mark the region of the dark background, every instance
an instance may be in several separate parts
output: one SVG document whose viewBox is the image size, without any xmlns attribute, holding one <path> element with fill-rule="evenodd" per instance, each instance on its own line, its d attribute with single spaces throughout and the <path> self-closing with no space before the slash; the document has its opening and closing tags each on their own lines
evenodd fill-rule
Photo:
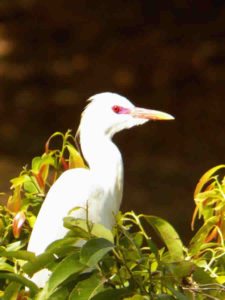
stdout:
<svg viewBox="0 0 225 300">
<path fill-rule="evenodd" d="M 106 91 L 117 92 L 131 99 L 135 104 L 168 112 L 176 116 L 175 122 L 153 123 L 120 133 L 115 139 L 123 154 L 125 166 L 125 189 L 122 209 L 153 214 L 168 219 L 187 240 L 190 235 L 190 223 L 193 207 L 193 190 L 199 178 L 207 169 L 224 162 L 225 138 L 224 130 L 225 92 L 225 1 L 195 0 L 180 0 L 156 1 L 144 0 L 96 1 L 73 0 L 69 1 L 55 0 L 44 1 L 32 0 L 1 0 L 0 5 L 0 162 L 1 177 L 0 190 L 9 190 L 8 179 L 17 175 L 23 165 L 30 162 L 31 158 L 43 152 L 43 146 L 49 135 L 55 131 L 64 131 L 68 128 L 76 129 L 79 123 L 80 114 L 87 98 L 96 93 Z"/>
</svg>

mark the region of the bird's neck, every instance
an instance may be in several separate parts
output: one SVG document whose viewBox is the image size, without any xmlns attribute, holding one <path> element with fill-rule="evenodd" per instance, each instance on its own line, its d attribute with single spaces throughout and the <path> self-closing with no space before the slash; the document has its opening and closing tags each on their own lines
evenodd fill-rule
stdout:
<svg viewBox="0 0 225 300">
<path fill-rule="evenodd" d="M 121 194 L 114 197 L 122 197 L 123 183 L 123 165 L 122 158 L 120 152 L 117 147 L 108 136 L 96 134 L 92 131 L 92 135 L 83 133 L 81 131 L 80 138 L 81 148 L 85 159 L 89 166 L 91 171 L 102 186 L 107 189 L 113 194 L 117 193 Z"/>
</svg>

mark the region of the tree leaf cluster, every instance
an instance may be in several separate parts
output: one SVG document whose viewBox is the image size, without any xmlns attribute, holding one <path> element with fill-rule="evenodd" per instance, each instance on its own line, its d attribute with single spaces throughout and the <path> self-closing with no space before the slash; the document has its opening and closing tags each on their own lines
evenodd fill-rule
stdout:
<svg viewBox="0 0 225 300">
<path fill-rule="evenodd" d="M 43 155 L 32 160 L 31 168 L 25 167 L 19 176 L 11 180 L 12 192 L 6 206 L 0 206 L 0 298 L 7 300 L 27 300 L 31 299 L 40 300 L 54 299 L 99 300 L 104 299 L 149 300 L 173 299 L 186 300 L 225 299 L 225 255 L 224 238 L 225 180 L 221 173 L 225 166 L 221 165 L 210 170 L 204 174 L 197 185 L 194 195 L 196 205 L 191 226 L 198 226 L 198 230 L 193 233 L 193 237 L 188 245 L 184 245 L 179 235 L 172 225 L 160 217 L 142 214 L 138 215 L 133 212 L 119 213 L 115 218 L 115 226 L 111 232 L 101 224 L 94 224 L 88 220 L 75 219 L 69 215 L 64 217 L 64 225 L 68 230 L 67 235 L 62 239 L 53 242 L 42 255 L 37 256 L 26 250 L 27 242 L 41 204 L 49 188 L 63 171 L 69 168 L 80 167 L 86 167 L 82 158 L 76 149 L 72 135 L 70 131 L 64 134 L 57 132 L 50 137 L 45 146 L 45 151 Z M 44 289 L 39 289 L 29 278 L 40 270 L 52 272 Z"/>
</svg>

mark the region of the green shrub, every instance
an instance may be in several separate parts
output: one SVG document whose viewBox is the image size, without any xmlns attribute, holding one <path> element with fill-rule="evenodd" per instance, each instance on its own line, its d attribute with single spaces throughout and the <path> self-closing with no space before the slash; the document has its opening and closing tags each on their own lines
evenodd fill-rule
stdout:
<svg viewBox="0 0 225 300">
<path fill-rule="evenodd" d="M 225 248 L 224 244 L 225 228 L 225 179 L 216 174 L 225 168 L 224 164 L 211 169 L 200 179 L 195 191 L 195 199 L 196 207 L 193 215 L 192 229 L 197 218 L 199 219 L 199 228 L 191 240 L 188 246 L 184 246 L 179 236 L 175 230 L 167 221 L 155 216 L 141 214 L 137 215 L 133 212 L 119 213 L 116 217 L 116 225 L 112 232 L 100 224 L 94 224 L 87 220 L 75 219 L 69 216 L 64 218 L 64 226 L 69 229 L 68 233 L 63 239 L 53 242 L 44 253 L 36 257 L 33 253 L 26 251 L 27 242 L 38 212 L 48 190 L 62 172 L 68 168 L 85 167 L 84 162 L 75 147 L 73 136 L 69 130 L 64 134 L 57 132 L 50 137 L 45 146 L 45 152 L 42 156 L 33 158 L 30 170 L 26 166 L 17 178 L 11 179 L 12 193 L 8 200 L 7 205 L 0 207 L 0 235 L 1 239 L 0 250 L 0 298 L 7 300 L 17 300 L 34 299 L 38 300 L 57 299 L 81 300 L 90 299 L 94 300 L 109 299 L 151 300 L 174 299 L 184 300 L 193 299 L 199 300 L 206 299 L 225 299 Z M 48 268 L 53 272 L 44 289 L 40 289 L 31 281 L 27 279 L 26 274 L 30 276 L 44 268 Z M 164 246 L 159 246 L 152 236 L 153 230 L 160 238 Z M 83 247 L 76 247 L 76 240 L 87 240 Z M 53 142 L 59 146 L 51 148 Z M 29 292 L 25 291 L 25 287 L 29 287 Z"/>
</svg>

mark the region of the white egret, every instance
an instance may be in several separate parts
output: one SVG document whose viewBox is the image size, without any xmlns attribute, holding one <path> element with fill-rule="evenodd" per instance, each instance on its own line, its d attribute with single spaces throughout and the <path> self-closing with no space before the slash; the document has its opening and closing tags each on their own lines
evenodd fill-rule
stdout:
<svg viewBox="0 0 225 300">
<path fill-rule="evenodd" d="M 88 169 L 72 169 L 65 171 L 51 187 L 41 208 L 32 232 L 28 246 L 28 250 L 33 252 L 37 255 L 43 253 L 47 246 L 52 242 L 63 237 L 66 233 L 67 229 L 63 227 L 63 219 L 72 208 L 77 207 L 88 207 L 88 216 L 90 221 L 103 224 L 107 228 L 111 229 L 114 223 L 114 219 L 119 210 L 122 198 L 123 188 L 123 164 L 121 154 L 117 147 L 112 141 L 112 137 L 119 131 L 143 124 L 150 120 L 171 120 L 175 118 L 169 114 L 163 112 L 135 107 L 128 99 L 117 94 L 106 92 L 94 96 L 89 99 L 89 103 L 83 112 L 79 128 L 80 142 L 82 153 L 89 167 Z M 49 275 L 48 270 L 42 270 L 34 275 L 32 279 L 38 286 L 43 287 Z M 73 216 L 79 218 L 86 218 L 84 209 L 74 211 Z"/>
</svg>

